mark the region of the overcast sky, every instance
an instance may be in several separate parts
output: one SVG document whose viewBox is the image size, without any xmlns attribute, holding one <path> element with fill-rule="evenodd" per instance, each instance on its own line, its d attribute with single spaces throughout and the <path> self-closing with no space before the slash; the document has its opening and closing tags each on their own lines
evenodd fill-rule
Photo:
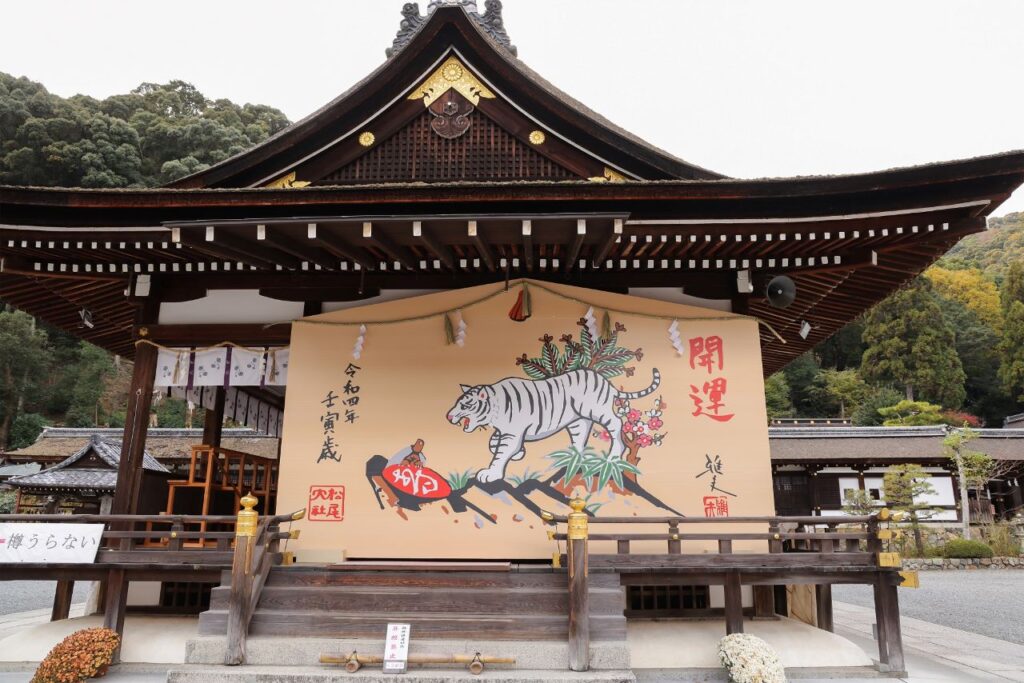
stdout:
<svg viewBox="0 0 1024 683">
<path fill-rule="evenodd" d="M 634 133 L 693 163 L 736 177 L 783 176 L 859 172 L 1024 149 L 1024 0 L 519 0 L 504 0 L 506 26 L 523 59 L 556 85 Z M 398 27 L 403 0 L 304 0 L 298 3 L 261 0 L 34 0 L 3 3 L 0 70 L 39 81 L 61 96 L 83 93 L 98 97 L 126 92 L 144 81 L 187 80 L 209 97 L 273 105 L 296 121 L 342 92 L 381 63 Z M 1024 211 L 1024 192 L 1019 192 L 997 212 Z"/>
</svg>

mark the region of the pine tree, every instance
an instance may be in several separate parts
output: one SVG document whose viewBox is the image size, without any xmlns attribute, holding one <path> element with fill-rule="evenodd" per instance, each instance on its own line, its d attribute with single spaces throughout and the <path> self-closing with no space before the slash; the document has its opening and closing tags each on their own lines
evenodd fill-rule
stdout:
<svg viewBox="0 0 1024 683">
<path fill-rule="evenodd" d="M 863 338 L 867 346 L 859 372 L 866 381 L 880 383 L 894 383 L 903 387 L 908 400 L 924 399 L 952 408 L 960 408 L 965 398 L 965 376 L 961 361 L 956 352 L 954 332 L 947 321 L 927 280 L 920 278 L 877 306 L 867 315 Z"/>
</svg>

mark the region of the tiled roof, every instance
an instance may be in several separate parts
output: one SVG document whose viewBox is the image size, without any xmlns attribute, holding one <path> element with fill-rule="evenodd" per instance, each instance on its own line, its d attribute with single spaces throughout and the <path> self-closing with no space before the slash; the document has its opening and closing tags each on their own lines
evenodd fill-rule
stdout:
<svg viewBox="0 0 1024 683">
<path fill-rule="evenodd" d="M 112 490 L 116 488 L 119 462 L 121 453 L 121 444 L 104 440 L 102 436 L 94 433 L 80 450 L 53 467 L 39 472 L 9 479 L 6 483 L 17 488 L 83 488 Z M 94 468 L 70 467 L 91 453 L 96 453 L 109 469 Z M 143 469 L 169 475 L 169 471 L 147 452 L 143 454 Z"/>
<path fill-rule="evenodd" d="M 945 426 L 926 426 L 922 427 L 785 427 L 769 429 L 771 456 L 774 461 L 885 461 L 943 460 L 947 457 L 944 452 L 943 441 L 949 432 Z M 1024 429 L 977 429 L 978 439 L 971 442 L 970 448 L 1000 460 L 1024 460 Z"/>
<path fill-rule="evenodd" d="M 76 453 L 87 444 L 93 435 L 98 435 L 105 441 L 119 444 L 123 438 L 123 430 L 119 428 L 56 428 L 50 427 L 45 429 L 36 442 L 22 449 L 12 451 L 7 455 L 22 459 L 29 457 L 66 458 Z M 159 460 L 190 459 L 192 445 L 199 445 L 203 439 L 203 431 L 199 429 L 151 428 L 147 430 L 146 451 Z M 277 458 L 278 438 L 263 435 L 251 429 L 223 429 L 221 443 L 224 448 L 272 459 Z"/>
</svg>

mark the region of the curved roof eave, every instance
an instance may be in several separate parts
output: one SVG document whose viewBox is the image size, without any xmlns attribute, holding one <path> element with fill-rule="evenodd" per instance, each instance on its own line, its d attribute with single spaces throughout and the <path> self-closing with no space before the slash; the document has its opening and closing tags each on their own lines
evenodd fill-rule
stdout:
<svg viewBox="0 0 1024 683">
<path fill-rule="evenodd" d="M 531 112 L 538 115 L 555 117 L 557 121 L 544 121 L 554 130 L 569 137 L 576 133 L 592 136 L 597 143 L 632 158 L 636 166 L 645 166 L 662 174 L 668 179 L 722 179 L 726 176 L 685 161 L 649 143 L 613 123 L 550 83 L 498 44 L 470 19 L 461 6 L 438 7 L 407 46 L 332 101 L 253 148 L 169 184 L 166 188 L 191 188 L 210 187 L 229 182 L 244 172 L 279 156 L 285 157 L 290 151 L 371 101 L 387 100 L 381 93 L 415 86 L 418 80 L 410 81 L 410 74 L 419 79 L 422 58 L 446 53 L 453 47 L 465 49 L 476 59 L 498 72 L 503 68 L 510 73 L 500 74 L 505 86 L 518 79 L 536 100 L 527 104 L 536 104 L 545 111 Z"/>
</svg>

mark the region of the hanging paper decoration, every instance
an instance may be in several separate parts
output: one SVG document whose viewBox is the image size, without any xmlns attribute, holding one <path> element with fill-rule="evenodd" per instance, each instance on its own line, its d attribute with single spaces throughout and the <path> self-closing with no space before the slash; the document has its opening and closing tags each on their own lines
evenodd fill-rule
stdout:
<svg viewBox="0 0 1024 683">
<path fill-rule="evenodd" d="M 459 320 L 455 330 L 455 344 L 464 348 L 467 329 L 467 325 L 462 315 L 461 311 L 456 311 Z"/>
<path fill-rule="evenodd" d="M 584 322 L 592 340 L 596 340 L 599 339 L 596 316 L 595 318 L 593 307 L 590 307 L 584 317 Z"/>
<path fill-rule="evenodd" d="M 516 303 L 510 311 L 509 314 L 510 319 L 516 322 L 522 322 L 531 317 L 532 313 L 532 303 L 528 287 L 524 284 L 519 293 Z"/>
<path fill-rule="evenodd" d="M 363 351 L 367 329 L 365 325 L 360 325 L 359 330 L 359 335 L 355 343 L 353 351 L 353 357 L 355 360 L 359 360 Z"/>
<path fill-rule="evenodd" d="M 674 320 L 670 326 L 668 331 L 671 342 L 676 351 L 677 355 L 681 357 L 684 355 L 684 348 L 682 344 L 680 333 L 678 320 Z"/>
</svg>

